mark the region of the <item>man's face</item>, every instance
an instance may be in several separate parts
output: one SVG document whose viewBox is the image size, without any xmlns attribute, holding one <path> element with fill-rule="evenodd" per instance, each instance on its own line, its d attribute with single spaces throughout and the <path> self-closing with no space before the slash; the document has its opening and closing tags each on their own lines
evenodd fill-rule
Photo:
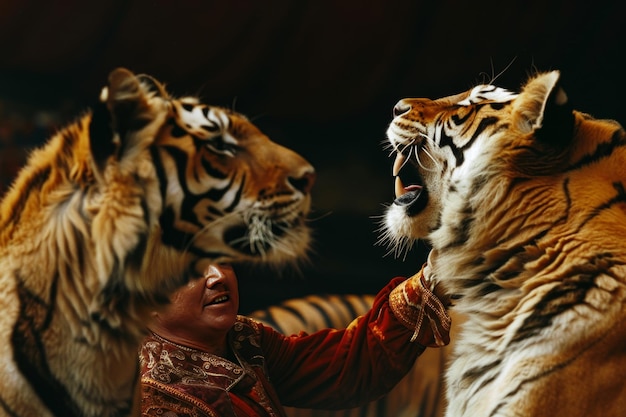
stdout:
<svg viewBox="0 0 626 417">
<path fill-rule="evenodd" d="M 209 265 L 203 277 L 192 280 L 185 286 L 181 288 L 171 296 L 171 304 L 163 311 L 158 313 L 157 320 L 160 326 L 166 328 L 170 332 L 182 338 L 192 340 L 200 338 L 223 336 L 234 324 L 239 309 L 239 298 L 237 277 L 231 265 Z"/>
</svg>

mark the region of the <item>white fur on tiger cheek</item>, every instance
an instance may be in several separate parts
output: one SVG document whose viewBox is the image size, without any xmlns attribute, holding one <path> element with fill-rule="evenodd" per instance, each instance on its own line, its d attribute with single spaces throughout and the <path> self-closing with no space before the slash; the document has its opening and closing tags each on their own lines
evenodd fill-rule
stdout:
<svg viewBox="0 0 626 417">
<path fill-rule="evenodd" d="M 405 208 L 394 204 L 389 207 L 385 217 L 386 235 L 390 240 L 392 244 L 397 244 L 400 240 L 408 238 L 417 239 L 418 235 L 416 228 L 410 218 L 405 214 Z"/>
<path fill-rule="evenodd" d="M 489 171 L 491 161 L 496 161 L 498 152 L 500 152 L 500 147 L 492 142 L 497 139 L 484 133 L 475 139 L 473 145 L 463 152 L 464 163 L 453 170 L 449 182 L 454 184 L 461 195 L 471 197 L 469 194 L 473 179 L 477 178 Z M 492 143 L 487 143 L 488 138 Z"/>
</svg>

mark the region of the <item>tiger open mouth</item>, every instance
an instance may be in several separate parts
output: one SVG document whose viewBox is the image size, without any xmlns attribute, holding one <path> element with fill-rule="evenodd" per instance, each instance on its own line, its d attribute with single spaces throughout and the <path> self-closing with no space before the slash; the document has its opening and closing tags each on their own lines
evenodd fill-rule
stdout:
<svg viewBox="0 0 626 417">
<path fill-rule="evenodd" d="M 395 194 L 396 198 L 393 203 L 398 206 L 404 207 L 407 214 L 411 216 L 418 214 L 425 208 L 428 202 L 428 193 L 427 189 L 415 163 L 401 152 L 397 152 L 393 167 L 393 175 L 395 178 Z"/>
</svg>

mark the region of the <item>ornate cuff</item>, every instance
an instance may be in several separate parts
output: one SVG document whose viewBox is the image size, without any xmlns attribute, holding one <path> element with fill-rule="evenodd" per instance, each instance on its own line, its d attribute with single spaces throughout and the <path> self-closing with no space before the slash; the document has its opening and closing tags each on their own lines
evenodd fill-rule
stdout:
<svg viewBox="0 0 626 417">
<path fill-rule="evenodd" d="M 422 268 L 417 274 L 403 282 L 390 293 L 389 300 L 390 307 L 395 317 L 408 328 L 415 331 L 410 341 L 416 341 L 422 345 L 432 347 L 446 346 L 449 342 L 449 335 L 451 320 L 443 304 L 439 299 L 426 285 Z"/>
</svg>

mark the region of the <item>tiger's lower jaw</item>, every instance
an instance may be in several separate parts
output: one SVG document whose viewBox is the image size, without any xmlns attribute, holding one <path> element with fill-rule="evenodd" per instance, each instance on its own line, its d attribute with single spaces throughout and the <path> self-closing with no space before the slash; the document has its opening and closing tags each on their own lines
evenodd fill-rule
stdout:
<svg viewBox="0 0 626 417">
<path fill-rule="evenodd" d="M 305 258 L 311 240 L 309 228 L 304 224 L 304 220 L 299 218 L 292 222 L 281 221 L 277 222 L 268 221 L 262 225 L 256 224 L 254 228 L 249 225 L 239 225 L 231 227 L 224 231 L 223 240 L 228 246 L 236 251 L 239 256 L 251 261 L 258 261 L 272 264 L 289 263 Z"/>
<path fill-rule="evenodd" d="M 397 204 L 394 202 L 388 209 L 385 215 L 383 227 L 384 231 L 384 239 L 390 241 L 390 243 L 397 242 L 404 242 L 427 238 L 431 230 L 428 212 L 425 211 L 425 206 L 418 212 L 412 212 L 411 208 L 406 205 Z"/>
</svg>

